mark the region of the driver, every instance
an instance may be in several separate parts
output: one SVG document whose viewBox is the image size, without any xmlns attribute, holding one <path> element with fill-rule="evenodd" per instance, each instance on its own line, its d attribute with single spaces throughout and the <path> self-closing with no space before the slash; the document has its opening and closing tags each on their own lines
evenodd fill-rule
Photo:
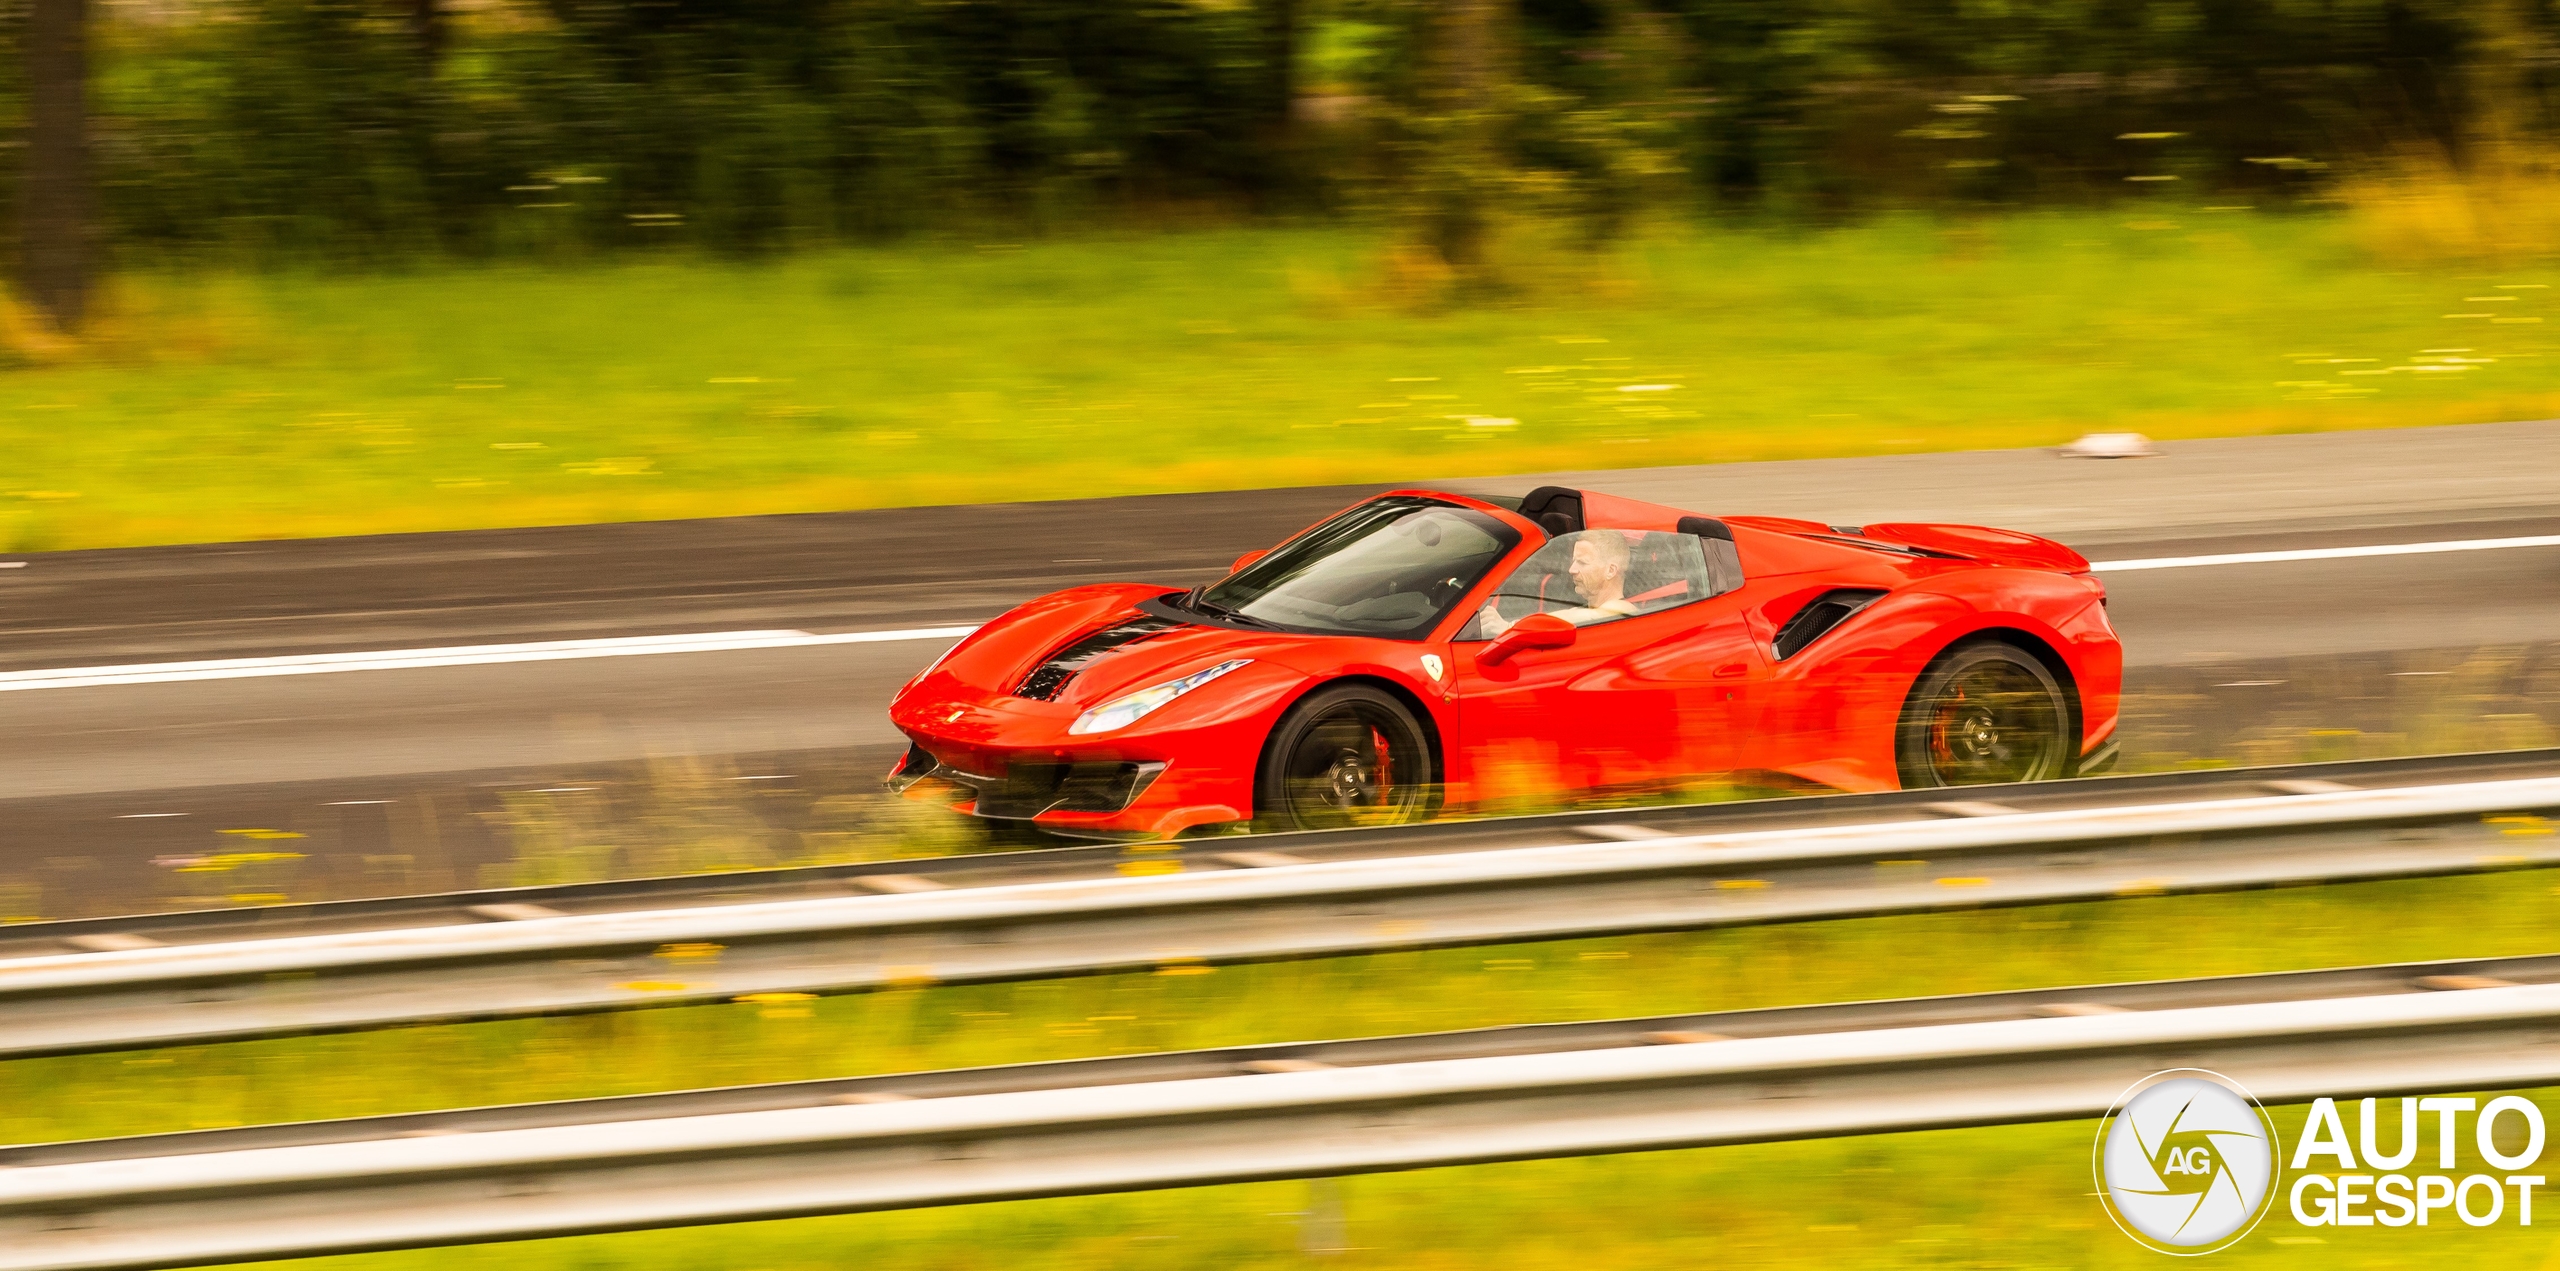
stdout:
<svg viewBox="0 0 2560 1271">
<path fill-rule="evenodd" d="M 1632 556 L 1627 536 L 1614 531 L 1592 531 L 1576 535 L 1568 570 L 1573 588 L 1584 606 L 1556 611 L 1554 615 L 1578 626 L 1636 613 L 1638 608 L 1624 597 L 1624 581 Z M 1499 638 L 1515 622 L 1501 616 L 1491 599 L 1481 610 L 1480 626 L 1485 639 Z"/>
</svg>

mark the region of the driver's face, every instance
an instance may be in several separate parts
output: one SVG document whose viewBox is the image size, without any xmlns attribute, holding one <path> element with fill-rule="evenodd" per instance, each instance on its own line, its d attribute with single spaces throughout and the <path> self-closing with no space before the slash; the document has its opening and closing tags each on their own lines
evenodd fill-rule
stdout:
<svg viewBox="0 0 2560 1271">
<path fill-rule="evenodd" d="M 1615 583 L 1623 574 L 1623 567 L 1601 550 L 1597 544 L 1587 539 L 1576 543 L 1569 566 L 1569 576 L 1576 591 L 1586 603 L 1597 604 L 1615 598 Z"/>
</svg>

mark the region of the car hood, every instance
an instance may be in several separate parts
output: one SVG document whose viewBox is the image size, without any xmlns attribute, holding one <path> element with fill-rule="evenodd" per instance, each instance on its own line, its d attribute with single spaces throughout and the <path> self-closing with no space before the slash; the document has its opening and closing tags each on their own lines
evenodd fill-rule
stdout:
<svg viewBox="0 0 2560 1271">
<path fill-rule="evenodd" d="M 1110 586 L 1076 589 L 1034 601 L 988 624 L 929 677 L 956 680 L 950 687 L 1050 701 L 1081 710 L 1130 692 L 1238 658 L 1298 666 L 1310 646 L 1335 637 L 1243 630 L 1167 618 L 1141 609 L 1138 602 L 1170 594 L 1167 588 Z"/>
</svg>

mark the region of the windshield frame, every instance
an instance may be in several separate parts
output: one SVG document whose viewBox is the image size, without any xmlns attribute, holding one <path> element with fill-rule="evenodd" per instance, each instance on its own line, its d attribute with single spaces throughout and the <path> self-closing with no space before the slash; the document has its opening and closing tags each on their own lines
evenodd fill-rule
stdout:
<svg viewBox="0 0 2560 1271">
<path fill-rule="evenodd" d="M 1429 640 L 1504 564 L 1516 556 L 1526 536 L 1504 513 L 1437 496 L 1411 493 L 1381 495 L 1348 508 L 1275 547 L 1243 569 L 1187 592 L 1168 594 L 1140 606 L 1192 622 L 1244 630 L 1417 642 Z M 1410 511 L 1442 509 L 1458 513 L 1498 547 L 1445 601 L 1424 617 L 1399 629 L 1363 630 L 1280 620 L 1250 613 L 1221 611 L 1230 602 L 1217 596 L 1220 589 L 1241 580 L 1250 587 L 1259 577 L 1292 576 L 1379 531 L 1372 531 L 1327 545 L 1328 533 L 1348 521 L 1371 518 L 1382 504 Z M 1250 606 L 1278 585 L 1277 581 L 1234 607 Z"/>
</svg>

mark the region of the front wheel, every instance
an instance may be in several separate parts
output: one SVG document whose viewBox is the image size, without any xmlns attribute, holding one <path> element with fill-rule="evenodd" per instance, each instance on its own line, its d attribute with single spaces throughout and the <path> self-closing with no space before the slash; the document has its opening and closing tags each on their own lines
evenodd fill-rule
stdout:
<svg viewBox="0 0 2560 1271">
<path fill-rule="evenodd" d="M 1393 695 L 1366 685 L 1354 684 L 1319 690 L 1294 706 L 1275 729 L 1263 754 L 1257 782 L 1258 811 L 1270 830 L 1304 830 L 1405 824 L 1427 818 L 1433 809 L 1435 776 L 1429 742 L 1411 711 Z"/>
<path fill-rule="evenodd" d="M 1980 641 L 1952 649 L 1923 674 L 1906 703 L 1899 722 L 1896 753 L 1904 788 L 1947 787 L 2056 779 L 2069 774 L 2074 749 L 2069 727 L 2072 716 L 2062 690 L 2049 670 L 2032 655 L 2004 642 Z"/>
</svg>

